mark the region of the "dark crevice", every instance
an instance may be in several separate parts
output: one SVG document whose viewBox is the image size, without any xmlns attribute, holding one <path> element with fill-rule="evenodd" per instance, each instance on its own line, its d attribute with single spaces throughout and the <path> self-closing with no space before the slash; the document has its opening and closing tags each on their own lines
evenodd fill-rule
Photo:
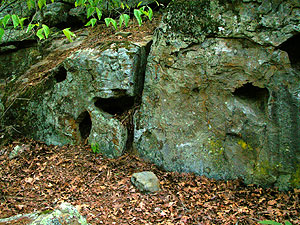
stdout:
<svg viewBox="0 0 300 225">
<path fill-rule="evenodd" d="M 269 96 L 269 92 L 267 88 L 262 88 L 255 86 L 251 83 L 246 83 L 241 87 L 236 89 L 233 93 L 233 95 L 241 99 L 242 99 L 252 105 L 254 105 L 264 112 L 265 111 L 267 107 L 267 103 Z"/>
<path fill-rule="evenodd" d="M 298 70 L 300 70 L 300 34 L 296 34 L 298 35 L 293 36 L 283 43 L 278 47 L 279 49 L 287 52 L 290 60 L 291 64 L 292 67 Z"/>
<path fill-rule="evenodd" d="M 55 27 L 61 30 L 66 29 L 64 28 L 69 28 L 70 26 L 71 30 L 76 30 L 82 28 L 86 23 L 86 21 L 82 21 L 77 18 L 78 17 L 69 16 L 68 21 L 66 22 L 56 24 Z"/>
<path fill-rule="evenodd" d="M 79 127 L 79 131 L 83 142 L 89 137 L 92 125 L 91 117 L 87 111 L 81 113 L 77 119 L 76 122 L 77 123 Z"/>
<path fill-rule="evenodd" d="M 63 67 L 65 66 L 60 66 L 56 72 L 54 73 L 54 77 L 57 83 L 61 82 L 65 80 L 67 76 L 67 70 Z"/>
<path fill-rule="evenodd" d="M 108 113 L 112 115 L 120 115 L 127 111 L 134 106 L 134 97 L 126 96 L 121 96 L 123 97 L 115 98 L 96 98 L 95 105 L 97 107 L 103 111 Z"/>
<path fill-rule="evenodd" d="M 0 45 L 0 55 L 5 54 L 9 54 L 18 51 L 18 50 L 32 47 L 37 46 L 37 41 L 31 40 L 25 40 L 23 41 L 19 41 L 7 42 Z"/>
<path fill-rule="evenodd" d="M 94 103 L 96 107 L 103 111 L 112 115 L 122 123 L 127 129 L 127 140 L 126 144 L 125 153 L 131 153 L 133 152 L 134 128 L 133 117 L 135 112 L 141 103 L 142 101 L 142 95 L 144 87 L 146 66 L 147 62 L 147 58 L 149 54 L 152 42 L 151 40 L 145 47 L 140 49 L 139 55 L 136 59 L 135 63 L 137 66 L 134 71 L 138 73 L 135 77 L 134 84 L 135 82 L 135 96 L 128 96 L 125 89 L 112 89 L 115 97 L 109 98 L 102 98 L 98 97 L 94 99 L 95 103 Z"/>
</svg>

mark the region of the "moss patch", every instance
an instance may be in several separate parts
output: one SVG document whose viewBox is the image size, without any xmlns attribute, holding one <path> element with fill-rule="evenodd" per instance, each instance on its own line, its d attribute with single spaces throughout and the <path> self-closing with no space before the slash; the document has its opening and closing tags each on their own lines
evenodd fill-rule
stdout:
<svg viewBox="0 0 300 225">
<path fill-rule="evenodd" d="M 296 171 L 292 176 L 291 182 L 292 186 L 296 188 L 300 188 L 300 166 L 298 166 L 298 169 L 297 167 Z"/>
</svg>

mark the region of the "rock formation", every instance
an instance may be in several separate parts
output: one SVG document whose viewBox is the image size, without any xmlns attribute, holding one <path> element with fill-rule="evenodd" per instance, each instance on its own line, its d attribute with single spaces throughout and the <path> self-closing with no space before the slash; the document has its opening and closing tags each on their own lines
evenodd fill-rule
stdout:
<svg viewBox="0 0 300 225">
<path fill-rule="evenodd" d="M 300 76 L 300 1 L 222 0 L 193 0 L 189 1 L 177 0 L 169 4 L 167 11 L 155 33 L 149 56 L 150 40 L 138 43 L 126 41 L 111 42 L 107 41 L 91 47 L 84 47 L 84 41 L 89 34 L 80 31 L 76 40 L 72 43 L 67 43 L 59 39 L 43 42 L 41 46 L 34 44 L 31 36 L 24 37 L 22 32 L 3 41 L 0 56 L 6 63 L 0 68 L 1 90 L 0 113 L 5 130 L 12 125 L 12 129 L 30 137 L 52 144 L 98 143 L 101 152 L 110 157 L 119 157 L 132 145 L 134 152 L 168 170 L 190 172 L 218 179 L 227 179 L 242 178 L 247 183 L 255 183 L 267 186 L 275 185 L 283 190 L 300 186 L 300 138 L 299 134 Z M 28 47 L 20 48 L 20 36 L 27 41 Z M 49 13 L 48 18 L 56 25 L 60 22 L 53 20 L 53 14 Z M 134 121 L 129 120 L 134 113 Z"/>
<path fill-rule="evenodd" d="M 142 156 L 169 170 L 191 172 L 219 179 L 230 179 L 241 177 L 248 183 L 258 183 L 266 186 L 274 184 L 282 189 L 300 186 L 300 138 L 299 134 L 300 76 L 300 50 L 300 3 L 295 1 L 214 1 L 177 1 L 171 5 L 155 35 L 147 66 L 141 109 L 135 114 L 135 134 L 134 145 Z"/>
</svg>

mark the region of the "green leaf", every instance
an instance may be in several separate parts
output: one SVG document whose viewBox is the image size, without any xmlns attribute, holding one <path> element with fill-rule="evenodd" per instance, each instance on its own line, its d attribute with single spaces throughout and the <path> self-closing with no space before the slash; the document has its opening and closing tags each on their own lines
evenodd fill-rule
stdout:
<svg viewBox="0 0 300 225">
<path fill-rule="evenodd" d="M 66 28 L 62 30 L 64 31 L 63 32 L 67 38 L 70 42 L 74 42 L 73 41 L 71 37 L 76 37 L 76 36 L 72 31 L 71 33 L 70 28 Z"/>
<path fill-rule="evenodd" d="M 89 7 L 87 10 L 87 18 L 88 18 L 95 12 L 96 8 L 94 7 Z"/>
<path fill-rule="evenodd" d="M 20 19 L 19 20 L 19 24 L 20 22 L 21 29 L 23 29 L 24 21 L 25 20 L 28 18 L 22 18 Z"/>
<path fill-rule="evenodd" d="M 112 24 L 117 31 L 117 23 L 114 19 L 110 18 L 105 18 L 105 21 L 107 28 L 111 22 Z"/>
<path fill-rule="evenodd" d="M 3 28 L 0 28 L 0 40 L 1 40 L 5 32 Z"/>
<path fill-rule="evenodd" d="M 142 24 L 142 17 L 141 19 L 142 12 L 136 9 L 134 9 L 134 15 L 136 18 L 138 22 L 139 26 L 143 25 Z"/>
<path fill-rule="evenodd" d="M 293 224 L 288 221 L 285 221 L 285 225 L 291 225 Z"/>
<path fill-rule="evenodd" d="M 19 17 L 18 16 L 14 14 L 14 15 L 11 16 L 13 23 L 15 29 L 19 24 Z"/>
<path fill-rule="evenodd" d="M 46 6 L 46 0 L 38 0 L 38 6 L 40 9 L 44 6 Z"/>
<path fill-rule="evenodd" d="M 140 1 L 137 6 L 137 9 L 142 3 L 142 1 Z"/>
<path fill-rule="evenodd" d="M 93 28 L 97 21 L 97 19 L 93 18 L 91 19 L 90 20 L 87 24 L 84 25 L 86 26 L 90 26 L 91 24 Z"/>
<path fill-rule="evenodd" d="M 44 32 L 43 28 L 42 28 L 38 30 L 36 34 L 39 38 L 41 40 L 45 38 L 43 32 Z"/>
<path fill-rule="evenodd" d="M 120 6 L 122 10 L 123 9 L 125 8 L 125 7 L 123 2 L 122 1 Z"/>
<path fill-rule="evenodd" d="M 123 22 L 124 22 L 126 27 L 127 27 L 130 19 L 130 16 L 126 14 L 122 14 L 120 17 L 119 25 L 121 29 L 121 27 Z"/>
<path fill-rule="evenodd" d="M 148 16 L 149 20 L 152 21 L 153 13 L 152 9 L 149 7 L 147 8 L 149 8 L 148 13 L 149 13 Z"/>
<path fill-rule="evenodd" d="M 101 20 L 102 15 L 102 11 L 98 8 L 96 8 L 96 11 L 98 19 Z"/>
<path fill-rule="evenodd" d="M 38 24 L 29 24 L 27 28 L 26 33 L 27 33 L 32 30 L 35 26 L 38 26 Z"/>
<path fill-rule="evenodd" d="M 269 220 L 265 220 L 263 221 L 259 221 L 259 223 L 263 224 L 276 225 L 281 225 L 283 224 L 273 221 Z"/>
<path fill-rule="evenodd" d="M 11 18 L 9 14 L 8 14 L 5 16 L 4 17 L 2 20 L 2 23 L 4 27 L 5 28 L 10 18 Z"/>
<path fill-rule="evenodd" d="M 32 10 L 30 9 L 35 7 L 35 1 L 33 0 L 27 0 L 27 5 L 29 10 Z"/>
<path fill-rule="evenodd" d="M 50 34 L 50 30 L 48 26 L 43 24 L 42 27 L 43 30 L 46 38 L 48 38 L 49 34 Z"/>
<path fill-rule="evenodd" d="M 92 0 L 88 0 L 91 6 L 94 7 L 96 6 L 94 1 Z"/>
</svg>

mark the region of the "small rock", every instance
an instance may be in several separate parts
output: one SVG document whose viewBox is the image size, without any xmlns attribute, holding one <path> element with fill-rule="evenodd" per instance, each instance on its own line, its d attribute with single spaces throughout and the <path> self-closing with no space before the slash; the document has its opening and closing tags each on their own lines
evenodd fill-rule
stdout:
<svg viewBox="0 0 300 225">
<path fill-rule="evenodd" d="M 84 217 L 80 215 L 76 208 L 69 203 L 64 202 L 60 204 L 58 208 L 51 212 L 44 214 L 42 214 L 29 225 L 33 225 L 44 224 L 51 225 L 69 224 L 84 225 L 89 225 Z"/>
<path fill-rule="evenodd" d="M 11 159 L 15 158 L 24 151 L 25 147 L 26 146 L 22 146 L 19 145 L 15 146 L 13 150 L 11 152 L 9 156 L 9 159 Z"/>
<path fill-rule="evenodd" d="M 139 191 L 146 193 L 160 191 L 160 186 L 159 181 L 155 174 L 153 172 L 147 171 L 143 171 L 145 172 L 134 173 L 131 178 L 131 181 L 135 187 L 139 189 Z"/>
</svg>

